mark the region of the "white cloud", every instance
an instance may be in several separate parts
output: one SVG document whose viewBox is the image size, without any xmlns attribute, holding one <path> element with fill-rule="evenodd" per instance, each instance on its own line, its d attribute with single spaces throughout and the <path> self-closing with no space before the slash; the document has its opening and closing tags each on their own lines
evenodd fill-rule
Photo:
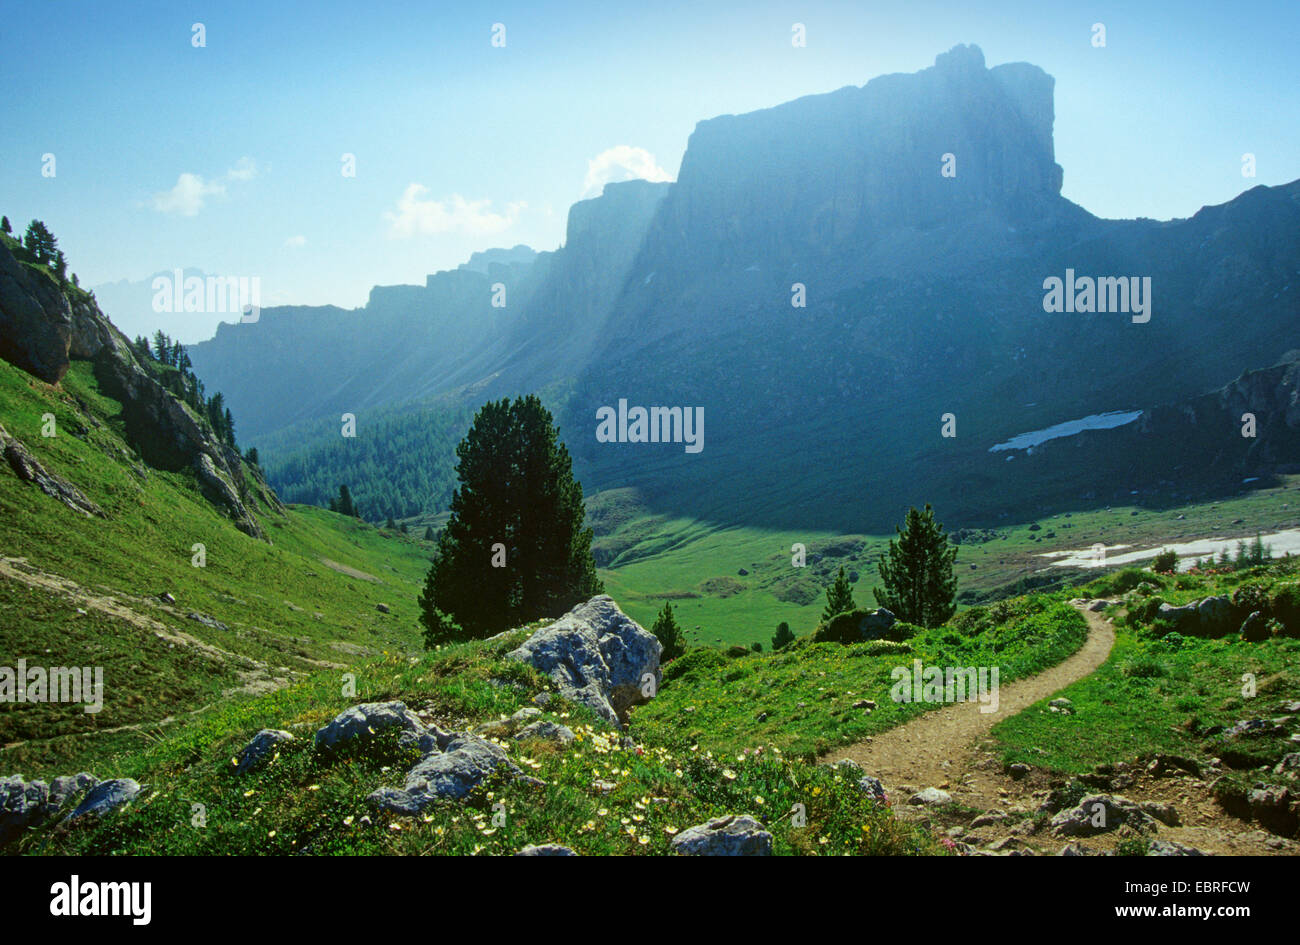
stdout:
<svg viewBox="0 0 1300 945">
<path fill-rule="evenodd" d="M 253 158 L 244 156 L 221 177 L 215 180 L 208 180 L 200 175 L 188 172 L 181 173 L 175 185 L 169 190 L 154 194 L 150 200 L 151 207 L 161 213 L 173 213 L 190 217 L 197 215 L 203 208 L 208 197 L 225 195 L 227 182 L 245 182 L 257 176 L 259 169 Z"/>
<path fill-rule="evenodd" d="M 186 172 L 179 175 L 176 185 L 171 190 L 154 194 L 150 201 L 154 209 L 163 213 L 174 213 L 191 217 L 196 215 L 203 208 L 206 197 L 224 194 L 225 188 L 221 182 L 207 182 L 199 175 Z"/>
<path fill-rule="evenodd" d="M 409 238 L 413 236 L 457 232 L 473 235 L 488 235 L 502 232 L 515 224 L 521 211 L 528 207 L 525 202 L 514 202 L 507 205 L 503 213 L 492 211 L 490 200 L 467 200 L 459 194 L 453 194 L 445 201 L 426 199 L 429 189 L 419 183 L 410 183 L 398 200 L 396 211 L 385 211 L 384 218 L 390 223 L 390 237 Z"/>
<path fill-rule="evenodd" d="M 247 181 L 256 177 L 259 171 L 257 164 L 251 157 L 244 156 L 227 172 L 226 177 L 229 180 Z"/>
<path fill-rule="evenodd" d="M 655 182 L 671 181 L 671 177 L 657 163 L 653 155 L 645 149 L 628 145 L 618 145 L 604 151 L 588 162 L 588 169 L 584 184 L 583 197 L 597 196 L 607 183 L 636 179 L 642 179 Z"/>
<path fill-rule="evenodd" d="M 300 234 L 289 237 L 285 242 L 284 246 L 295 248 L 304 246 L 307 241 L 305 236 Z"/>
</svg>

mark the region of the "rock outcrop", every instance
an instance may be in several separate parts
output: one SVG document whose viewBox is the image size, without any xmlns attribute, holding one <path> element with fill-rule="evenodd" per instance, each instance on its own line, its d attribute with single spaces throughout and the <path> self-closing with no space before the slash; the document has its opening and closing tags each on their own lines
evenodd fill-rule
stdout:
<svg viewBox="0 0 1300 945">
<path fill-rule="evenodd" d="M 48 383 L 59 383 L 69 367 L 69 348 L 72 335 L 72 312 L 68 299 L 51 276 L 21 264 L 6 247 L 0 245 L 0 357 Z"/>
<path fill-rule="evenodd" d="M 21 480 L 34 484 L 47 495 L 58 500 L 68 507 L 88 517 L 103 517 L 103 511 L 74 485 L 62 477 L 50 472 L 32 456 L 23 443 L 11 435 L 0 425 L 0 450 L 13 471 Z"/>
<path fill-rule="evenodd" d="M 0 357 L 50 384 L 61 381 L 73 359 L 90 361 L 103 393 L 121 402 L 127 438 L 149 465 L 172 471 L 191 469 L 208 499 L 225 512 L 244 533 L 261 539 L 265 535 L 253 512 L 257 509 L 282 513 L 283 507 L 255 468 L 243 462 L 237 450 L 220 441 L 203 418 L 163 385 L 156 373 L 141 363 L 127 338 L 116 329 L 88 293 L 60 285 L 46 273 L 20 262 L 7 247 L 0 245 Z M 73 485 L 45 471 L 11 435 L 3 443 L 7 460 L 19 475 L 80 512 L 98 514 Z"/>
<path fill-rule="evenodd" d="M 608 721 L 622 725 L 629 707 L 647 701 L 661 684 L 660 659 L 662 647 L 658 639 L 626 615 L 608 595 L 601 595 L 579 605 L 552 624 L 535 632 L 524 644 L 507 654 L 507 658 L 519 660 L 550 676 L 559 685 L 561 696 L 590 708 Z"/>
<path fill-rule="evenodd" d="M 453 737 L 446 745 L 445 751 L 431 744 L 422 759 L 408 772 L 403 789 L 381 788 L 367 797 L 367 803 L 377 810 L 403 815 L 414 815 L 438 799 L 461 800 L 486 779 L 498 772 L 517 778 L 523 774 L 500 746 L 481 737 L 469 734 L 461 734 Z"/>
<path fill-rule="evenodd" d="M 257 733 L 243 749 L 236 755 L 236 774 L 243 774 L 262 766 L 281 744 L 292 741 L 295 737 L 285 730 L 263 729 Z"/>
<path fill-rule="evenodd" d="M 1050 828 L 1056 836 L 1088 836 L 1113 831 L 1124 825 L 1139 831 L 1155 831 L 1158 822 L 1140 805 L 1124 797 L 1099 794 L 1086 796 L 1073 808 L 1059 812 L 1050 821 Z"/>
<path fill-rule="evenodd" d="M 28 782 L 19 774 L 0 779 L 0 847 L 19 837 L 24 830 L 36 827 L 50 820 L 63 809 L 70 798 L 100 783 L 94 775 L 84 772 L 76 775 L 57 777 L 49 783 L 39 780 Z"/>
<path fill-rule="evenodd" d="M 326 755 L 332 755 L 344 749 L 363 745 L 386 733 L 398 732 L 399 744 L 415 744 L 428 733 L 419 718 L 400 701 L 385 703 L 370 703 L 354 706 L 342 712 L 316 733 L 314 742 L 317 752 Z"/>
</svg>

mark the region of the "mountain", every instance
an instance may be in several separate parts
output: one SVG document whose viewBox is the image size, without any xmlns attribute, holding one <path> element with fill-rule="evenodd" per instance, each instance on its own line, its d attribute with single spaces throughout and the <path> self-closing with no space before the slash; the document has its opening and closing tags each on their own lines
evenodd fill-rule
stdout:
<svg viewBox="0 0 1300 945">
<path fill-rule="evenodd" d="M 445 399 L 472 407 L 489 397 L 540 390 L 552 405 L 587 491 L 633 486 L 654 511 L 712 521 L 842 531 L 887 529 L 908 505 L 933 500 L 949 518 L 977 525 L 1022 504 L 1028 514 L 1160 486 L 1160 471 L 1126 467 L 1124 454 L 1043 478 L 993 446 L 1022 433 L 1101 413 L 1188 403 L 1278 359 L 1296 346 L 1294 278 L 1300 270 L 1300 184 L 1254 188 L 1225 204 L 1176 221 L 1101 220 L 1061 196 L 1064 172 L 1053 156 L 1053 79 L 1025 62 L 987 68 L 979 48 L 961 45 L 937 58 L 934 67 L 697 125 L 674 184 L 624 183 L 572 208 L 565 246 L 551 254 L 484 256 L 471 269 L 431 276 L 426 287 L 378 287 L 360 311 L 267 309 L 258 324 L 226 326 L 191 352 L 195 366 L 224 391 L 254 438 L 350 410 Z M 682 443 L 600 442 L 597 413 L 620 403 L 704 411 L 703 449 L 688 452 Z M 1123 310 L 1049 310 L 1052 281 L 1086 281 Z M 1249 456 L 1196 479 L 1198 488 L 1222 487 L 1252 467 Z M 507 308 L 490 308 L 491 283 L 507 287 Z"/>
</svg>

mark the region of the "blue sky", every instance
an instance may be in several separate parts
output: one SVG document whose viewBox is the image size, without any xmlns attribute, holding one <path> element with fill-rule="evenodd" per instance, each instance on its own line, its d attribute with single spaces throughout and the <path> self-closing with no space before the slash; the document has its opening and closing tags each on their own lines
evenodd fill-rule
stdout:
<svg viewBox="0 0 1300 945">
<path fill-rule="evenodd" d="M 629 175 L 674 178 L 694 123 L 931 65 L 936 54 L 964 41 L 982 46 L 988 65 L 1029 60 L 1056 77 L 1056 157 L 1065 169 L 1064 194 L 1100 216 L 1172 218 L 1230 199 L 1253 184 L 1278 184 L 1300 177 L 1299 67 L 1300 3 L 1055 3 L 1042 2 L 780 3 L 496 3 L 477 10 L 436 2 L 152 3 L 2 0 L 0 43 L 7 85 L 0 111 L 0 208 L 20 230 L 32 216 L 48 223 L 85 286 L 183 268 L 261 278 L 263 303 L 362 305 L 371 285 L 422 281 L 427 273 L 457 265 L 478 249 L 522 243 L 549 250 L 562 243 L 567 208 L 603 181 Z M 1242 152 L 1257 155 L 1257 179 L 1241 177 Z M 791 47 L 791 25 L 806 24 L 807 48 Z M 1106 24 L 1106 48 L 1090 43 L 1095 22 Z M 340 174 L 344 153 L 356 155 L 356 177 Z M 42 155 L 55 154 L 56 177 L 42 177 Z M 505 24 L 506 47 L 491 46 L 492 26 Z M 195 22 L 205 25 L 206 47 L 191 45 Z"/>
</svg>

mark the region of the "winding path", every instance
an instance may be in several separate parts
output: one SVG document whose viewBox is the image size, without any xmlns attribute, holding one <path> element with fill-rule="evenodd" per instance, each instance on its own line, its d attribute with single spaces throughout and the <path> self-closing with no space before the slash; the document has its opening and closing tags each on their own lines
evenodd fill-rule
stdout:
<svg viewBox="0 0 1300 945">
<path fill-rule="evenodd" d="M 838 748 L 827 754 L 825 761 L 852 760 L 880 779 L 892 793 L 902 785 L 914 788 L 937 787 L 950 791 L 955 801 L 976 806 L 990 806 L 1004 782 L 999 773 L 975 762 L 981 758 L 980 745 L 994 725 L 1095 671 L 1106 661 L 1114 642 L 1114 628 L 1101 614 L 1080 608 L 1090 630 L 1082 647 L 1067 659 L 1037 675 L 999 686 L 999 710 L 981 714 L 979 702 L 959 702 L 929 712 L 909 722 L 849 746 Z"/>
</svg>

